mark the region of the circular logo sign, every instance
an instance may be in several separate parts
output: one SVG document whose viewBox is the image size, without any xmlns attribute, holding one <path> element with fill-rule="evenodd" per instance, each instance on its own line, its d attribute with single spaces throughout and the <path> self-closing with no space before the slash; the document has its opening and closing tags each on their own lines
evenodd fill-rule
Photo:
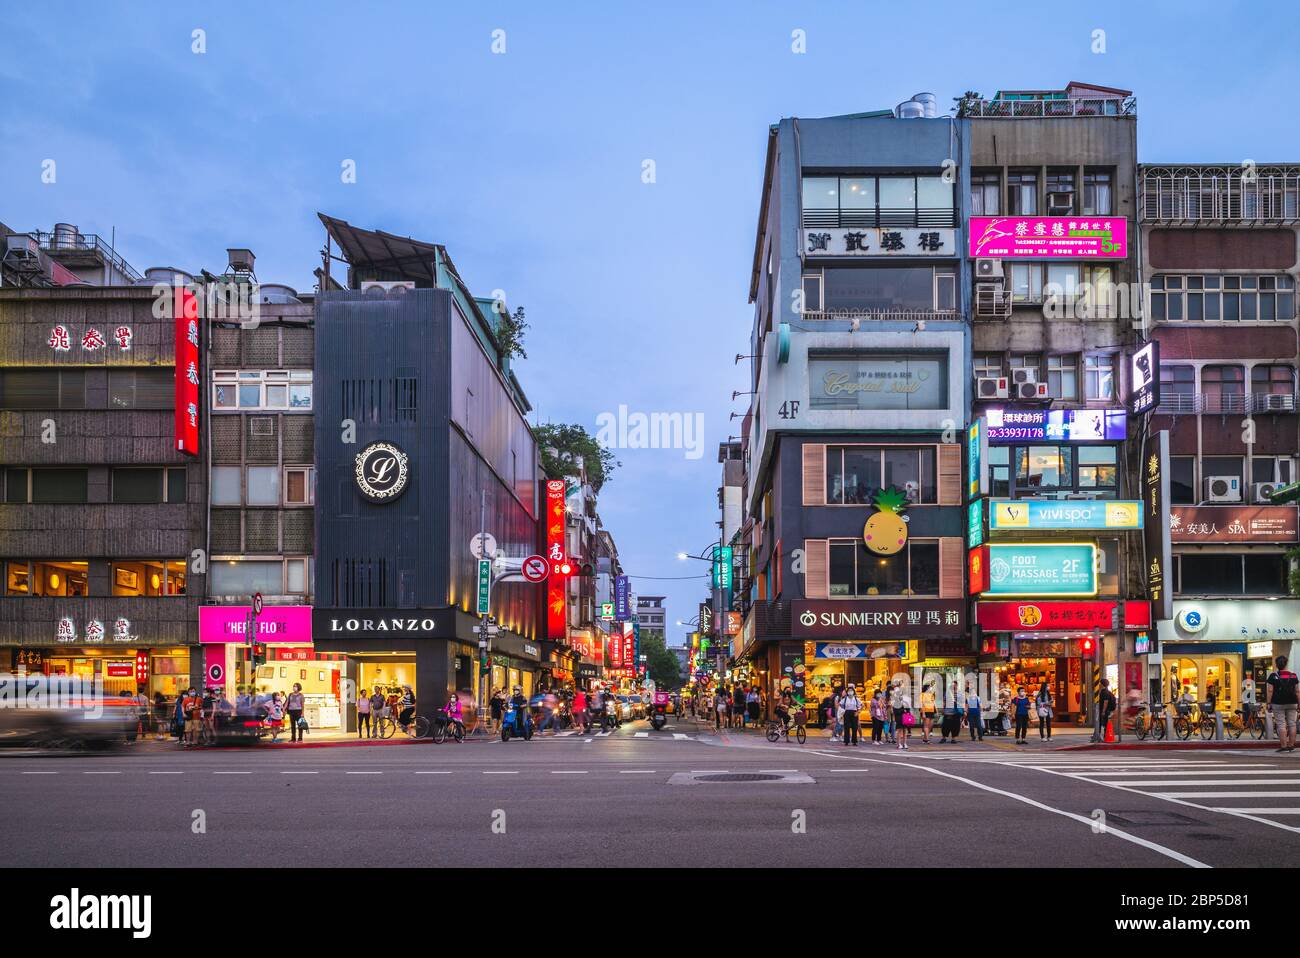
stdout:
<svg viewBox="0 0 1300 958">
<path fill-rule="evenodd" d="M 1205 628 L 1207 621 L 1203 612 L 1195 608 L 1182 610 L 1175 619 L 1184 632 L 1193 633 L 1199 633 Z"/>
<path fill-rule="evenodd" d="M 525 559 L 521 567 L 522 573 L 526 580 L 536 583 L 547 579 L 549 567 L 545 559 L 537 554 Z"/>
<path fill-rule="evenodd" d="M 800 616 L 800 622 L 805 628 L 809 628 L 816 624 L 817 618 L 816 614 L 810 610 L 805 610 Z"/>
<path fill-rule="evenodd" d="M 408 456 L 394 444 L 386 442 L 373 442 L 356 455 L 355 482 L 362 495 L 374 502 L 390 502 L 399 497 L 406 487 L 409 475 Z"/>
<path fill-rule="evenodd" d="M 225 673 L 224 664 L 213 662 L 207 666 L 206 673 L 207 680 L 210 686 L 216 686 L 221 684 L 225 677 Z"/>
</svg>

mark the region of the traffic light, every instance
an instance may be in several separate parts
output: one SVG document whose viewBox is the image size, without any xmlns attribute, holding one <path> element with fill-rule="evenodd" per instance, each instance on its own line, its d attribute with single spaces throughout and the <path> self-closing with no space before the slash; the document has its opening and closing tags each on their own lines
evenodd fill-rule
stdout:
<svg viewBox="0 0 1300 958">
<path fill-rule="evenodd" d="M 1093 657 L 1095 650 L 1095 640 L 1091 637 L 1086 637 L 1081 640 L 1081 651 L 1082 657 L 1086 659 Z"/>
<path fill-rule="evenodd" d="M 255 667 L 263 665 L 266 661 L 267 657 L 267 647 L 265 643 L 259 642 L 254 642 L 252 646 L 252 665 Z"/>
<path fill-rule="evenodd" d="M 595 565 L 591 562 L 583 562 L 578 569 L 575 574 L 584 577 L 595 577 Z"/>
</svg>

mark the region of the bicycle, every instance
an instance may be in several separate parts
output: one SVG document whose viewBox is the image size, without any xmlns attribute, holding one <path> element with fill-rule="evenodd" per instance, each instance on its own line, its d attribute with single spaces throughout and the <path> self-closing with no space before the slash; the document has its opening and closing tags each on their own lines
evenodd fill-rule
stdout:
<svg viewBox="0 0 1300 958">
<path fill-rule="evenodd" d="M 1176 716 L 1174 720 L 1174 733 L 1181 740 L 1188 740 L 1199 724 L 1199 717 L 1195 715 L 1192 708 L 1188 706 L 1178 706 Z"/>
<path fill-rule="evenodd" d="M 435 744 L 441 744 L 446 741 L 449 735 L 459 744 L 465 740 L 465 727 L 461 721 L 444 716 L 440 716 L 433 728 L 432 735 Z"/>
<path fill-rule="evenodd" d="M 1254 709 L 1237 709 L 1225 721 L 1225 735 L 1230 735 L 1235 739 L 1240 739 L 1247 731 L 1253 739 L 1259 739 L 1263 737 L 1265 731 L 1264 724 L 1259 719 L 1257 713 Z"/>
<path fill-rule="evenodd" d="M 425 716 L 415 715 L 409 723 L 403 728 L 400 723 L 395 717 L 385 716 L 380 719 L 378 726 L 378 736 L 385 739 L 393 737 L 400 728 L 409 738 L 422 739 L 429 736 L 431 729 L 429 720 Z"/>
<path fill-rule="evenodd" d="M 1145 741 L 1149 734 L 1153 739 L 1163 739 L 1165 732 L 1163 720 L 1163 709 L 1151 710 L 1144 702 L 1139 708 L 1138 714 L 1134 717 L 1134 733 L 1139 740 Z"/>
<path fill-rule="evenodd" d="M 766 730 L 766 736 L 768 741 L 774 744 L 780 741 L 783 736 L 788 743 L 792 726 L 783 722 L 779 719 L 769 719 Z M 806 742 L 806 731 L 805 726 L 806 714 L 803 710 L 799 710 L 791 717 L 796 739 L 801 746 Z"/>
<path fill-rule="evenodd" d="M 1197 722 L 1200 734 L 1202 739 L 1208 741 L 1214 739 L 1216 732 L 1217 725 L 1216 718 L 1217 712 L 1200 710 L 1199 718 Z"/>
</svg>

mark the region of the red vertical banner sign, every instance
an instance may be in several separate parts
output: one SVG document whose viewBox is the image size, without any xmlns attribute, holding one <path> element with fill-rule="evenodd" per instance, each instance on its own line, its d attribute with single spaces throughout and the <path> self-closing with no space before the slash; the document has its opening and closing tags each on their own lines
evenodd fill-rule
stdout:
<svg viewBox="0 0 1300 958">
<path fill-rule="evenodd" d="M 610 668 L 616 669 L 620 669 L 624 666 L 623 655 L 623 647 L 621 634 L 611 632 L 608 637 L 607 642 L 608 653 L 607 654 L 607 663 Z"/>
<path fill-rule="evenodd" d="M 547 560 L 550 566 L 550 574 L 547 580 L 547 635 L 551 641 L 564 641 L 567 629 L 566 596 L 569 578 L 560 568 L 566 563 L 565 536 L 566 521 L 565 508 L 565 482 L 553 479 L 546 482 L 546 498 Z"/>
<path fill-rule="evenodd" d="M 637 664 L 635 657 L 635 636 L 631 622 L 620 624 L 624 631 L 618 638 L 622 645 L 623 668 L 634 668 Z"/>
<path fill-rule="evenodd" d="M 175 396 L 174 429 L 176 449 L 191 455 L 199 455 L 199 403 L 200 367 L 197 299 L 189 288 L 179 285 L 174 288 L 175 340 Z"/>
</svg>

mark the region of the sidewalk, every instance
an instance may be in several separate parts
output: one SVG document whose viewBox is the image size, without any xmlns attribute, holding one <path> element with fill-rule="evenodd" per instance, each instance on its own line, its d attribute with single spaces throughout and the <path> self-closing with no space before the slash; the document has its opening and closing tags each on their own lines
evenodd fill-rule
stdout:
<svg viewBox="0 0 1300 958">
<path fill-rule="evenodd" d="M 242 751 L 267 748 L 275 750 L 338 747 L 384 747 L 436 745 L 432 738 L 415 739 L 402 735 L 387 739 L 360 738 L 354 733 L 315 730 L 307 733 L 303 741 L 293 743 L 286 735 L 273 742 L 267 738 L 255 744 L 225 744 L 206 746 L 198 750 L 205 751 L 221 750 L 232 751 Z M 152 737 L 136 741 L 123 746 L 127 750 L 138 750 L 152 753 L 170 751 L 189 751 L 180 746 L 177 739 L 171 738 L 159 741 Z M 483 736 L 467 735 L 462 745 L 499 741 L 499 736 Z M 456 747 L 454 740 L 443 744 Z"/>
</svg>

